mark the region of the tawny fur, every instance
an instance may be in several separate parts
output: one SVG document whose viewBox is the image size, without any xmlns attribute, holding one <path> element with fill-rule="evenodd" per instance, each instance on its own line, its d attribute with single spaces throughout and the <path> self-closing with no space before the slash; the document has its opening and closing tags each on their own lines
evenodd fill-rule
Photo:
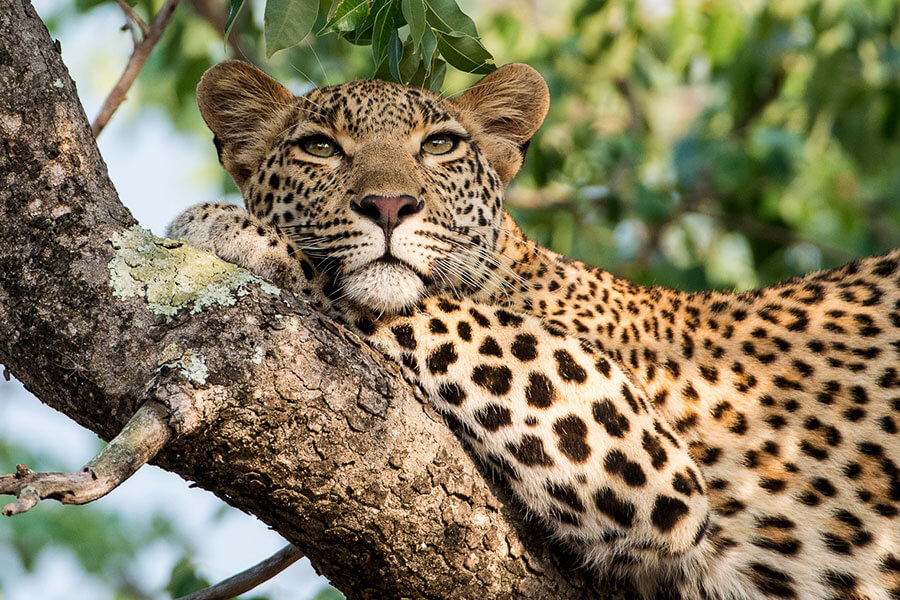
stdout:
<svg viewBox="0 0 900 600">
<path fill-rule="evenodd" d="M 251 67 L 226 62 L 208 71 L 198 92 L 202 112 L 218 138 L 222 162 L 241 187 L 250 214 L 226 204 L 190 208 L 173 223 L 169 233 L 248 268 L 316 304 L 401 365 L 472 450 L 508 482 L 524 506 L 599 573 L 626 576 L 650 599 L 664 589 L 690 599 L 836 598 L 877 600 L 900 597 L 900 470 L 900 251 L 744 294 L 682 292 L 633 285 L 606 272 L 557 255 L 528 242 L 501 207 L 505 185 L 520 167 L 526 144 L 547 113 L 548 92 L 538 73 L 521 64 L 503 67 L 454 100 L 384 82 L 364 81 L 315 90 L 298 99 Z M 421 203 L 389 233 L 353 206 L 360 198 L 407 195 Z M 432 156 L 421 150 L 423 141 L 436 132 L 460 136 L 458 146 L 446 155 Z M 324 159 L 304 152 L 303 139 L 323 134 L 341 147 L 342 154 Z"/>
</svg>

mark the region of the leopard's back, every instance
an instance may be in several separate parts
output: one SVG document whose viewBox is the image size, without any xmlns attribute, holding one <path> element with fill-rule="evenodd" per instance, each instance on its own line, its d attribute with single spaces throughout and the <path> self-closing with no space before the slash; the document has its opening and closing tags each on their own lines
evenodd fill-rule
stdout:
<svg viewBox="0 0 900 600">
<path fill-rule="evenodd" d="M 509 482 L 523 504 L 597 569 L 629 575 L 650 598 L 660 586 L 679 590 L 685 598 L 900 598 L 900 530 L 896 523 L 900 499 L 900 443 L 900 251 L 744 294 L 690 293 L 633 285 L 608 273 L 559 256 L 528 242 L 501 207 L 502 196 L 546 110 L 546 88 L 534 72 L 520 65 L 499 70 L 453 101 L 386 82 L 353 82 L 295 98 L 248 68 L 227 63 L 201 84 L 201 109 L 218 139 L 220 157 L 241 188 L 252 215 L 238 216 L 229 208 L 200 208 L 181 217 L 172 231 L 247 267 L 314 301 L 400 364 L 481 458 Z M 236 134 L 240 126 L 256 135 Z"/>
</svg>

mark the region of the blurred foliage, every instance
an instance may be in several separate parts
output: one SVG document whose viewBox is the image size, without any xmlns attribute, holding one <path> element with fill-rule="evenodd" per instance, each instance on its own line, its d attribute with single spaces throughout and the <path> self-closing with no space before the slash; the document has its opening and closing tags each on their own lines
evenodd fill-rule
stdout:
<svg viewBox="0 0 900 600">
<path fill-rule="evenodd" d="M 900 245 L 900 3 L 893 1 L 820 1 L 786 0 L 777 3 L 712 0 L 693 2 L 587 0 L 573 4 L 561 27 L 534 40 L 524 40 L 527 27 L 501 10 L 480 25 L 513 48 L 511 57 L 535 65 L 547 78 L 555 102 L 511 198 L 512 212 L 530 235 L 555 249 L 639 281 L 691 289 L 718 287 L 745 289 Z"/>
<path fill-rule="evenodd" d="M 171 598 L 179 598 L 210 586 L 213 583 L 198 573 L 197 569 L 188 556 L 183 556 L 173 567 L 169 582 L 165 589 Z M 267 596 L 256 595 L 248 596 L 245 595 L 240 597 L 243 600 L 266 600 Z M 325 591 L 329 591 L 332 589 L 327 587 Z"/>
<path fill-rule="evenodd" d="M 531 145 L 525 167 L 509 191 L 507 206 L 529 236 L 556 250 L 640 282 L 694 289 L 713 287 L 744 289 L 900 246 L 900 4 L 894 0 L 488 0 L 463 0 L 460 5 L 477 23 L 483 45 L 502 63 L 527 61 L 546 77 L 553 100 L 547 120 Z M 264 0 L 185 0 L 128 97 L 131 107 L 161 107 L 181 131 L 208 136 L 196 109 L 194 89 L 204 69 L 227 57 L 243 58 L 262 66 L 295 92 L 362 77 L 392 77 L 385 52 L 399 58 L 424 51 L 409 23 L 419 19 L 408 0 L 343 0 L 347 7 L 366 4 L 367 17 L 356 24 L 317 12 L 313 32 L 328 24 L 322 36 L 310 36 L 266 59 Z M 183 557 L 173 570 L 168 591 L 179 595 L 207 583 L 190 561 L 190 547 L 162 520 L 124 524 L 90 506 L 75 509 L 48 505 L 0 530 L 0 546 L 12 547 L 26 570 L 51 542 L 73 552 L 85 570 L 117 585 L 119 599 L 145 598 L 129 580 L 126 566 L 139 544 L 165 537 L 183 549 Z M 109 0 L 79 0 L 58 7 L 46 20 L 52 30 Z M 40 465 L 40 459 L 0 445 L 0 470 L 9 473 L 15 460 Z M 449 69 L 442 90 L 452 95 L 474 82 L 476 76 Z M 371 44 L 376 16 L 392 10 L 388 44 Z M 163 0 L 137 0 L 135 10 L 149 22 Z M 242 5 L 225 44 L 220 33 L 234 4 Z M 423 0 L 445 12 L 453 1 Z M 317 600 L 341 598 L 335 590 L 324 590 Z M 223 194 L 236 189 L 222 172 Z M 398 55 L 396 44 L 401 37 L 407 44 Z M 209 163 L 217 159 L 210 143 Z"/>
<path fill-rule="evenodd" d="M 556 250 L 641 282 L 685 288 L 749 288 L 900 245 L 900 5 L 896 0 L 784 0 L 777 2 L 718 0 L 496 0 L 480 3 L 470 0 L 460 4 L 478 23 L 483 43 L 502 63 L 516 60 L 534 65 L 547 79 L 553 100 L 549 116 L 530 148 L 527 163 L 511 189 L 507 205 L 528 235 Z M 204 69 L 227 56 L 237 56 L 261 65 L 299 94 L 314 86 L 385 74 L 384 61 L 376 65 L 371 48 L 346 43 L 349 31 L 312 36 L 264 61 L 264 28 L 261 3 L 248 1 L 233 25 L 227 50 L 213 27 L 196 12 L 181 9 L 141 75 L 132 101 L 163 107 L 182 130 L 204 131 L 195 106 L 194 87 Z M 456 93 L 477 79 L 471 74 L 449 70 L 443 92 Z M 139 0 L 137 8 L 149 17 L 161 0 Z M 225 13 L 225 0 L 194 0 L 193 6 L 212 3 Z M 393 9 L 402 11 L 404 0 L 392 0 Z M 236 191 L 223 174 L 226 192 Z M 87 7 L 98 0 L 76 0 Z"/>
<path fill-rule="evenodd" d="M 313 600 L 344 600 L 345 597 L 337 590 L 333 588 L 327 588 L 322 590 L 319 594 L 317 594 Z"/>
<path fill-rule="evenodd" d="M 23 517 L 6 520 L 0 530 L 0 547 L 12 550 L 22 570 L 27 573 L 34 571 L 41 555 L 46 550 L 62 551 L 72 556 L 86 573 L 108 582 L 117 589 L 117 600 L 145 600 L 146 596 L 136 585 L 129 567 L 140 546 L 151 544 L 160 539 L 177 539 L 177 535 L 166 521 L 152 518 L 141 522 L 128 522 L 93 505 L 82 507 L 76 512 L 59 504 L 48 502 Z M 27 464 L 36 470 L 53 470 L 52 463 L 45 457 L 31 454 L 20 448 L 0 441 L 0 474 L 14 472 L 16 463 Z M 8 502 L 10 498 L 0 498 L 0 503 Z"/>
</svg>

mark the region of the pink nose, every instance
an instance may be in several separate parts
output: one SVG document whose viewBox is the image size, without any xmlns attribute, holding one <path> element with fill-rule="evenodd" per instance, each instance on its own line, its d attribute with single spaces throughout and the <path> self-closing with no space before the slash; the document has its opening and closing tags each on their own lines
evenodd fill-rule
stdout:
<svg viewBox="0 0 900 600">
<path fill-rule="evenodd" d="M 423 205 L 410 195 L 396 196 L 384 196 L 368 195 L 356 203 L 351 203 L 351 209 L 379 225 L 385 231 L 385 237 L 389 238 L 392 230 L 401 222 L 408 217 L 422 210 Z"/>
</svg>

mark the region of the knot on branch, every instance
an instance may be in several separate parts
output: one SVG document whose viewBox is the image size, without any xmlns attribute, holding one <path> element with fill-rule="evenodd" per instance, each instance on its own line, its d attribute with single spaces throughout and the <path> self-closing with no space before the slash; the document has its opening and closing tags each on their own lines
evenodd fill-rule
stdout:
<svg viewBox="0 0 900 600">
<path fill-rule="evenodd" d="M 221 386 L 206 386 L 208 371 L 205 356 L 191 349 L 182 349 L 178 344 L 172 343 L 165 348 L 157 360 L 157 371 L 149 382 L 144 397 L 157 401 L 167 408 L 169 424 L 173 431 L 175 437 L 193 432 L 202 426 L 213 421 L 226 398 L 226 390 Z"/>
<path fill-rule="evenodd" d="M 166 407 L 168 414 L 167 421 L 173 432 L 173 437 L 179 437 L 196 431 L 201 427 L 213 421 L 225 400 L 227 392 L 222 386 L 211 386 L 201 389 L 194 389 L 171 372 L 161 373 L 152 381 L 148 397 L 158 401 Z M 171 379 L 163 384 L 160 379 Z"/>
</svg>

